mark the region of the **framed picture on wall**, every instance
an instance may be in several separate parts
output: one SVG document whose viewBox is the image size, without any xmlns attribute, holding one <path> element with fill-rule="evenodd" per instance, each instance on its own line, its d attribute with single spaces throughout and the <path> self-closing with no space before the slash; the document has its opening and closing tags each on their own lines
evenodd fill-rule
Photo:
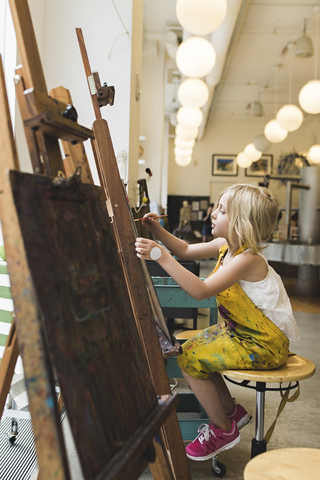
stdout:
<svg viewBox="0 0 320 480">
<path fill-rule="evenodd" d="M 238 166 L 236 162 L 236 155 L 218 154 L 214 154 L 212 158 L 212 175 L 229 176 L 238 176 Z"/>
<path fill-rule="evenodd" d="M 251 166 L 245 169 L 245 175 L 251 177 L 263 177 L 266 175 L 271 175 L 272 171 L 273 159 L 273 155 L 262 155 L 260 159 L 259 160 L 252 163 Z"/>
</svg>

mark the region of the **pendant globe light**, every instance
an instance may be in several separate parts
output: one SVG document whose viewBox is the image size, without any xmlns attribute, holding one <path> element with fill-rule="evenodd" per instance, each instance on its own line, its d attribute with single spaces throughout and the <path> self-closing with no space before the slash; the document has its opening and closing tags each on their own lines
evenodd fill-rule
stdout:
<svg viewBox="0 0 320 480">
<path fill-rule="evenodd" d="M 209 96 L 209 90 L 207 84 L 202 80 L 198 78 L 188 78 L 181 83 L 178 89 L 177 93 L 178 99 L 181 105 L 186 107 L 193 108 L 201 108 L 205 105 L 208 100 Z"/>
<path fill-rule="evenodd" d="M 318 144 L 314 144 L 309 150 L 307 154 L 307 159 L 311 161 L 314 164 L 320 164 L 320 145 Z"/>
<path fill-rule="evenodd" d="M 263 153 L 268 151 L 271 147 L 272 143 L 268 140 L 267 140 L 264 134 L 259 134 L 253 141 L 253 145 L 254 143 L 255 148 Z"/>
<path fill-rule="evenodd" d="M 302 109 L 308 113 L 313 114 L 320 114 L 320 80 L 311 80 L 300 90 L 299 97 L 299 103 Z"/>
<path fill-rule="evenodd" d="M 287 136 L 288 132 L 281 127 L 276 120 L 277 119 L 271 119 L 266 125 L 264 129 L 264 134 L 267 139 L 268 140 L 272 143 L 279 143 L 283 141 Z M 277 110 L 277 75 L 279 66 L 277 65 L 275 68 L 275 113 Z"/>
<path fill-rule="evenodd" d="M 283 141 L 287 136 L 288 132 L 281 127 L 275 119 L 273 119 L 267 123 L 264 130 L 264 134 L 267 139 L 268 140 L 272 143 L 279 143 Z"/>
<path fill-rule="evenodd" d="M 187 77 L 196 78 L 201 78 L 206 76 L 214 67 L 216 59 L 216 53 L 211 43 L 205 38 L 197 36 L 192 36 L 181 43 L 177 50 L 176 59 L 177 66 L 181 73 Z"/>
<path fill-rule="evenodd" d="M 184 167 L 190 164 L 192 159 L 192 157 L 191 156 L 187 157 L 183 157 L 175 156 L 175 161 L 177 165 Z"/>
<path fill-rule="evenodd" d="M 196 127 L 190 128 L 186 128 L 181 125 L 178 124 L 175 129 L 176 136 L 185 141 L 187 141 L 195 139 L 198 135 L 198 128 Z"/>
<path fill-rule="evenodd" d="M 256 149 L 253 143 L 249 143 L 244 149 L 244 153 L 247 158 L 251 161 L 251 163 L 260 159 L 262 155 L 262 152 Z"/>
<path fill-rule="evenodd" d="M 282 128 L 288 132 L 296 131 L 301 125 L 303 121 L 303 114 L 300 108 L 293 104 L 287 104 L 280 108 L 277 114 L 276 119 L 278 123 Z"/>
<path fill-rule="evenodd" d="M 227 0 L 177 0 L 176 5 L 176 12 L 179 22 L 184 29 L 193 34 L 198 35 L 202 35 L 204 36 L 211 33 L 221 25 L 227 13 Z"/>
<path fill-rule="evenodd" d="M 242 168 L 246 168 L 250 166 L 252 163 L 252 161 L 247 158 L 244 152 L 242 152 L 237 155 L 236 160 L 237 165 Z"/>
<path fill-rule="evenodd" d="M 193 148 L 195 144 L 195 140 L 193 140 L 185 141 L 178 137 L 176 137 L 174 141 L 175 146 L 183 150 L 193 149 L 191 148 Z"/>
<path fill-rule="evenodd" d="M 319 7 L 315 5 L 314 9 L 316 16 L 316 30 L 315 53 L 315 62 L 314 75 L 315 79 L 308 82 L 304 85 L 300 91 L 299 96 L 299 103 L 302 109 L 308 113 L 313 114 L 320 114 L 320 82 L 317 78 L 318 44 L 318 37 Z"/>
<path fill-rule="evenodd" d="M 179 124 L 186 128 L 198 128 L 201 124 L 203 120 L 203 115 L 202 111 L 198 108 L 194 108 L 182 107 L 178 110 L 177 114 L 177 118 L 178 124 Z"/>
<path fill-rule="evenodd" d="M 288 132 L 296 131 L 301 125 L 303 121 L 303 114 L 300 108 L 295 105 L 291 103 L 292 85 L 292 53 L 290 60 L 289 77 L 289 103 L 280 108 L 276 116 L 276 120 L 281 127 Z M 293 44 L 288 44 L 289 52 Z"/>
<path fill-rule="evenodd" d="M 175 156 L 184 157 L 188 157 L 192 155 L 193 151 L 193 149 L 183 150 L 175 146 L 174 151 Z"/>
</svg>

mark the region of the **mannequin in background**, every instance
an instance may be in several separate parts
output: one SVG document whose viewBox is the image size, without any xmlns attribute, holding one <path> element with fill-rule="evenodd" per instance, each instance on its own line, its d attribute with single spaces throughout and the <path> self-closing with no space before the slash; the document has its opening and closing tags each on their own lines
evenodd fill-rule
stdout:
<svg viewBox="0 0 320 480">
<path fill-rule="evenodd" d="M 190 221 L 191 217 L 190 210 L 188 203 L 189 202 L 185 200 L 184 202 L 183 200 L 183 206 L 180 210 L 179 225 L 179 227 L 189 227 L 190 225 Z"/>
</svg>

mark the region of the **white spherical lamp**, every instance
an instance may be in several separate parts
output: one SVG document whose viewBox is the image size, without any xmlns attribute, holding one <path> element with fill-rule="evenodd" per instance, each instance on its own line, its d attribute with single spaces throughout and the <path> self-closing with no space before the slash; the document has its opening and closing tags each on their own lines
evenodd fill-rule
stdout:
<svg viewBox="0 0 320 480">
<path fill-rule="evenodd" d="M 313 114 L 320 114 L 320 80 L 312 80 L 302 87 L 299 94 L 299 103 L 302 109 L 308 113 Z"/>
<path fill-rule="evenodd" d="M 311 161 L 314 164 L 320 164 L 320 145 L 313 145 L 309 150 L 307 154 L 307 159 Z"/>
<path fill-rule="evenodd" d="M 198 135 L 198 128 L 196 127 L 190 128 L 186 128 L 179 124 L 178 124 L 175 129 L 176 136 L 185 141 L 187 141 L 195 139 Z"/>
<path fill-rule="evenodd" d="M 175 156 L 182 157 L 188 157 L 192 155 L 193 151 L 193 149 L 183 150 L 175 146 L 174 151 Z"/>
<path fill-rule="evenodd" d="M 204 81 L 198 78 L 188 78 L 181 83 L 178 89 L 177 93 L 178 99 L 181 105 L 186 107 L 193 108 L 200 108 L 204 106 L 208 100 L 209 95 L 209 91 L 208 87 Z"/>
<path fill-rule="evenodd" d="M 253 143 L 249 143 L 244 149 L 244 153 L 247 158 L 252 162 L 259 160 L 261 158 L 262 152 L 256 149 Z"/>
<path fill-rule="evenodd" d="M 186 128 L 198 128 L 201 124 L 203 119 L 203 115 L 202 111 L 198 108 L 194 108 L 182 107 L 178 110 L 177 114 L 177 118 L 178 124 L 179 124 Z"/>
<path fill-rule="evenodd" d="M 185 141 L 178 137 L 176 137 L 174 142 L 175 146 L 183 150 L 193 149 L 193 148 L 195 144 L 195 140 L 193 140 Z"/>
<path fill-rule="evenodd" d="M 227 10 L 227 0 L 177 0 L 176 7 L 176 12 L 179 22 L 184 29 L 193 34 L 198 35 L 206 35 L 212 32 L 220 26 L 226 16 Z"/>
<path fill-rule="evenodd" d="M 177 50 L 176 59 L 177 67 L 186 77 L 197 78 L 205 77 L 213 68 L 216 60 L 216 55 L 213 46 L 209 41 L 202 37 L 196 36 L 192 36 L 181 43 Z"/>
<path fill-rule="evenodd" d="M 253 141 L 255 148 L 263 153 L 267 151 L 271 148 L 271 144 L 272 145 L 270 141 L 266 139 L 265 135 L 261 134 L 256 137 L 255 138 Z"/>
<path fill-rule="evenodd" d="M 237 165 L 242 168 L 246 168 L 250 166 L 252 163 L 252 161 L 247 158 L 244 152 L 242 152 L 237 155 L 236 160 Z"/>
<path fill-rule="evenodd" d="M 184 167 L 190 164 L 192 159 L 192 157 L 191 156 L 187 157 L 183 157 L 175 156 L 175 161 L 177 165 Z"/>
<path fill-rule="evenodd" d="M 291 104 L 287 104 L 280 108 L 276 116 L 276 120 L 281 127 L 288 132 L 296 131 L 301 125 L 303 121 L 303 114 L 300 108 L 295 105 Z"/>
<path fill-rule="evenodd" d="M 273 119 L 267 123 L 264 130 L 264 134 L 267 139 L 268 140 L 272 143 L 279 143 L 283 141 L 287 136 L 288 132 L 281 127 L 275 119 Z"/>
</svg>

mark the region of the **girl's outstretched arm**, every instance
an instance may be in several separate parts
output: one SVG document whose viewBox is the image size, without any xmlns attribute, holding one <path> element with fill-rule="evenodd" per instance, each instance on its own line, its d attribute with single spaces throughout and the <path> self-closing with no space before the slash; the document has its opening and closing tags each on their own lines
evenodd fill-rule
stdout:
<svg viewBox="0 0 320 480">
<path fill-rule="evenodd" d="M 171 252 L 180 259 L 187 260 L 198 260 L 208 258 L 216 257 L 222 244 L 227 243 L 224 241 L 218 241 L 214 240 L 210 242 L 205 243 L 189 244 L 183 240 L 176 237 L 162 227 L 157 219 L 155 218 L 157 215 L 153 213 L 148 213 L 143 218 L 142 225 L 147 227 L 150 232 Z"/>
<path fill-rule="evenodd" d="M 135 244 L 137 256 L 142 259 L 148 260 L 152 259 L 152 250 L 156 248 L 160 250 L 161 256 L 156 259 L 158 263 L 189 295 L 197 300 L 201 300 L 215 295 L 225 290 L 239 281 L 239 280 L 248 278 L 248 272 L 254 272 L 263 266 L 263 270 L 259 277 L 255 281 L 262 280 L 266 274 L 266 266 L 265 262 L 260 256 L 249 253 L 244 253 L 235 257 L 226 265 L 210 276 L 204 281 L 185 268 L 164 248 L 154 241 L 140 237 L 138 237 Z"/>
</svg>

